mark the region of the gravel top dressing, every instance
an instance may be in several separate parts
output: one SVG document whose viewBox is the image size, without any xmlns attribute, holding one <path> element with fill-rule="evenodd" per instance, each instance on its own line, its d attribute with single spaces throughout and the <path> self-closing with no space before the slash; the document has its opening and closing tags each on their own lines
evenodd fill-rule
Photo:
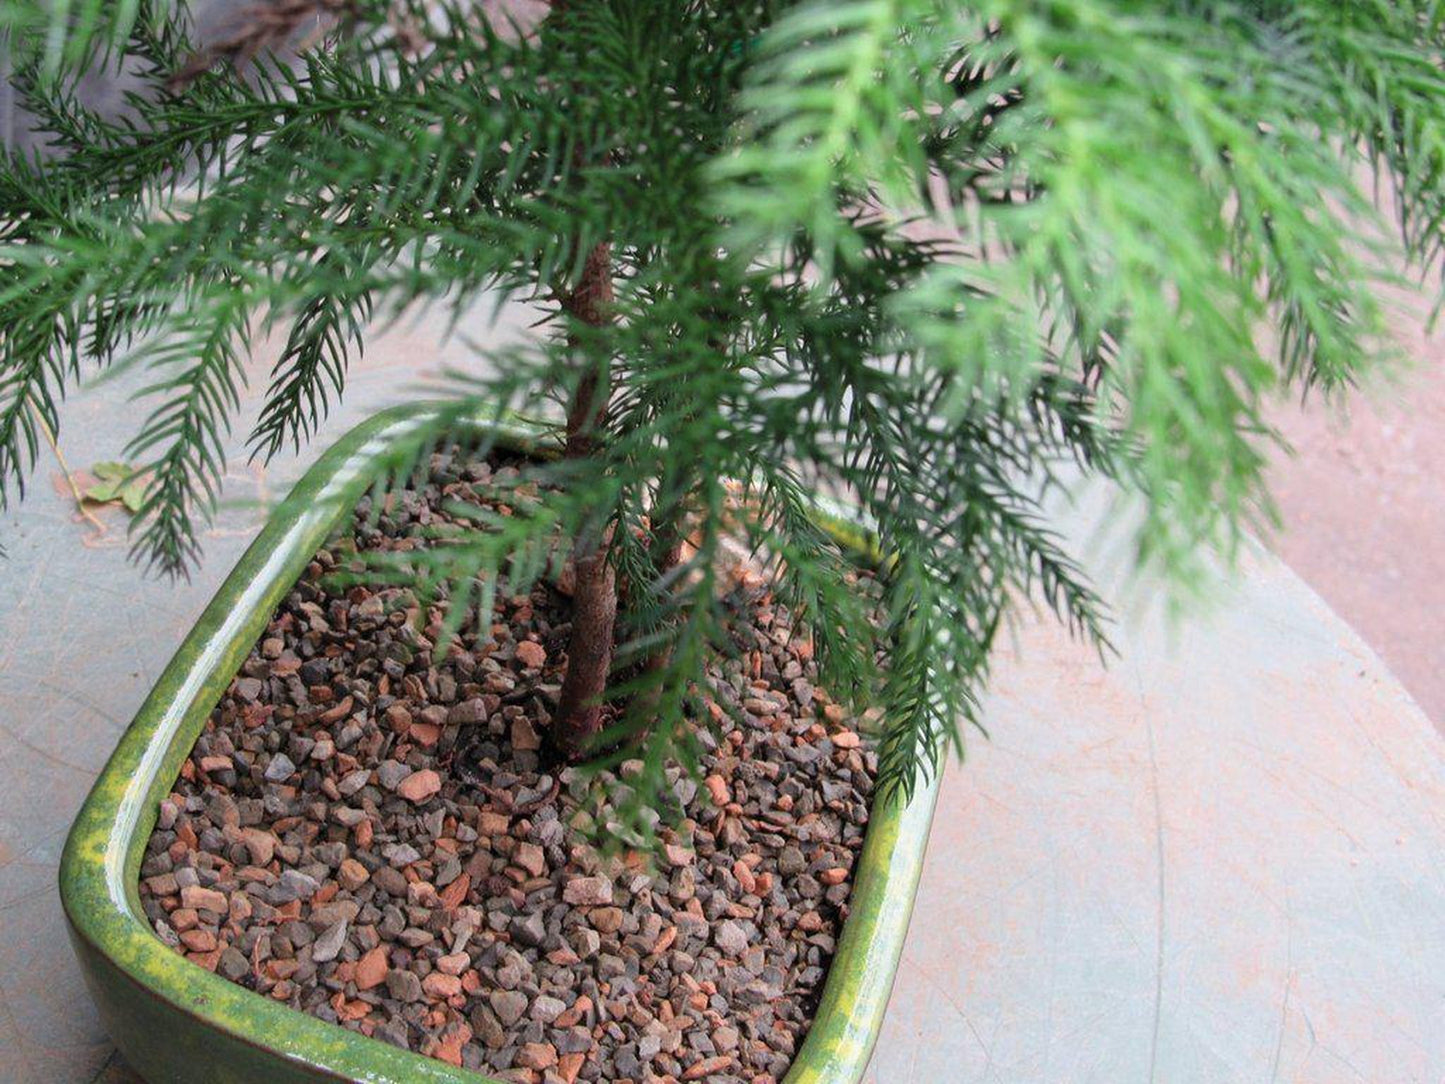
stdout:
<svg viewBox="0 0 1445 1084">
<path fill-rule="evenodd" d="M 504 456 L 484 461 L 434 455 L 430 482 L 390 497 L 378 516 L 362 501 L 350 536 L 332 541 L 289 594 L 217 708 L 161 810 L 142 870 L 140 898 L 159 937 L 199 965 L 311 1015 L 503 1080 L 758 1082 L 781 1080 L 807 1031 L 844 918 L 876 761 L 814 679 L 810 647 L 755 573 L 736 569 L 727 598 L 745 642 L 713 671 L 716 699 L 733 701 L 742 725 L 718 707 L 699 782 L 674 767 L 667 776 L 681 817 L 659 831 L 662 848 L 603 857 L 593 845 L 608 834 L 609 806 L 571 770 L 549 775 L 539 741 L 556 699 L 569 606 L 558 585 L 540 584 L 525 598 L 499 593 L 490 631 L 466 624 L 444 662 L 433 659 L 440 611 L 422 613 L 407 589 L 339 585 L 327 574 L 351 563 L 356 549 L 419 549 L 427 533 L 454 520 L 442 505 L 454 498 L 495 507 L 519 480 Z"/>
</svg>

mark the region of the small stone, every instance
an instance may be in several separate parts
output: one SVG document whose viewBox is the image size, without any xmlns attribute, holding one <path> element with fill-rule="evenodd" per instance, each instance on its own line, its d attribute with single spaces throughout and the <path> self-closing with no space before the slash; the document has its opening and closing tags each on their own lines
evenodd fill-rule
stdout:
<svg viewBox="0 0 1445 1084">
<path fill-rule="evenodd" d="M 334 899 L 313 906 L 308 922 L 313 929 L 320 930 L 340 922 L 350 922 L 356 918 L 361 906 L 355 900 Z"/>
<path fill-rule="evenodd" d="M 618 932 L 621 928 L 624 916 L 620 908 L 614 907 L 599 907 L 592 910 L 589 916 L 589 921 L 594 929 L 604 934 L 610 934 Z"/>
<path fill-rule="evenodd" d="M 534 751 L 541 748 L 541 740 L 530 720 L 523 716 L 517 716 L 512 720 L 511 729 L 511 744 L 516 751 Z"/>
<path fill-rule="evenodd" d="M 598 876 L 591 877 L 576 877 L 567 882 L 563 890 L 563 898 L 566 903 L 578 906 L 597 906 L 611 904 L 613 900 L 613 885 L 609 878 Z"/>
<path fill-rule="evenodd" d="M 694 897 L 696 892 L 697 875 L 691 867 L 685 866 L 679 868 L 674 871 L 669 883 L 669 896 L 678 903 L 686 903 Z"/>
<path fill-rule="evenodd" d="M 528 1002 L 524 994 L 511 990 L 495 990 L 489 996 L 489 1002 L 497 1018 L 504 1026 L 509 1028 L 516 1024 L 527 1010 Z"/>
<path fill-rule="evenodd" d="M 519 843 L 512 855 L 513 861 L 533 877 L 541 877 L 547 870 L 547 863 L 541 847 L 528 843 Z"/>
<path fill-rule="evenodd" d="M 751 942 L 748 934 L 738 923 L 731 921 L 722 921 L 716 926 L 713 932 L 713 941 L 720 951 L 731 957 L 740 957 L 748 948 Z"/>
<path fill-rule="evenodd" d="M 594 1045 L 594 1041 L 588 1028 L 584 1026 L 575 1026 L 552 1032 L 554 1046 L 564 1058 L 569 1055 L 580 1056 L 591 1050 Z"/>
<path fill-rule="evenodd" d="M 846 881 L 849 875 L 849 870 L 845 867 L 835 867 L 824 870 L 817 875 L 819 880 L 825 885 L 831 886 L 838 885 Z"/>
<path fill-rule="evenodd" d="M 545 1043 L 528 1043 L 523 1045 L 517 1055 L 516 1064 L 525 1068 L 541 1071 L 549 1068 L 557 1064 L 557 1052 L 552 1045 Z"/>
<path fill-rule="evenodd" d="M 410 728 L 408 734 L 411 739 L 424 748 L 430 748 L 437 743 L 441 735 L 441 728 L 430 723 L 415 722 Z"/>
<path fill-rule="evenodd" d="M 794 846 L 787 846 L 779 853 L 778 864 L 779 872 L 786 876 L 794 876 L 805 871 L 807 867 L 807 862 L 801 850 Z"/>
<path fill-rule="evenodd" d="M 663 849 L 665 858 L 671 867 L 678 868 L 691 865 L 695 858 L 694 852 L 688 848 L 673 844 L 665 844 Z"/>
<path fill-rule="evenodd" d="M 390 895 L 404 898 L 407 892 L 408 883 L 405 876 L 398 870 L 388 865 L 380 868 L 372 874 L 372 882 L 378 887 Z"/>
<path fill-rule="evenodd" d="M 386 845 L 382 852 L 383 856 L 391 867 L 400 870 L 405 868 L 421 860 L 421 854 L 415 847 L 408 843 Z"/>
<path fill-rule="evenodd" d="M 530 947 L 540 947 L 545 940 L 547 934 L 544 915 L 539 910 L 526 915 L 514 917 L 509 925 L 509 931 L 514 939 Z"/>
<path fill-rule="evenodd" d="M 570 934 L 571 943 L 578 957 L 585 960 L 596 954 L 600 948 L 600 937 L 597 931 L 588 927 L 579 927 Z"/>
<path fill-rule="evenodd" d="M 507 1039 L 505 1030 L 494 1013 L 487 1006 L 477 1005 L 472 1008 L 469 1019 L 475 1035 L 487 1048 L 497 1051 L 506 1045 Z"/>
<path fill-rule="evenodd" d="M 407 1026 L 404 1020 L 399 1017 L 394 1017 L 377 1025 L 372 1033 L 373 1037 L 401 1049 L 409 1049 L 409 1040 Z"/>
<path fill-rule="evenodd" d="M 489 717 L 484 698 L 476 697 L 454 705 L 446 715 L 446 724 L 451 725 L 476 725 L 486 723 Z"/>
<path fill-rule="evenodd" d="M 286 753 L 278 753 L 273 756 L 264 773 L 264 779 L 269 782 L 277 783 L 286 781 L 295 771 L 295 765 Z"/>
<path fill-rule="evenodd" d="M 354 973 L 354 980 L 358 990 L 370 990 L 378 986 L 386 979 L 389 969 L 389 953 L 387 948 L 380 945 L 364 954 L 358 961 Z"/>
<path fill-rule="evenodd" d="M 221 955 L 217 971 L 232 982 L 238 982 L 251 973 L 251 967 L 247 958 L 233 947 L 228 947 Z"/>
<path fill-rule="evenodd" d="M 743 859 L 734 863 L 732 871 L 734 876 L 745 894 L 752 895 L 756 893 L 757 887 L 756 879 L 747 863 Z"/>
<path fill-rule="evenodd" d="M 697 1081 L 722 1072 L 732 1064 L 731 1056 L 719 1055 L 714 1057 L 705 1059 L 696 1063 L 684 1071 L 681 1078 L 684 1081 Z"/>
<path fill-rule="evenodd" d="M 532 1003 L 529 1012 L 530 1018 L 545 1024 L 552 1024 L 566 1009 L 566 1004 L 559 999 L 548 995 L 539 995 Z"/>
<path fill-rule="evenodd" d="M 412 771 L 408 766 L 397 761 L 388 759 L 383 761 L 377 766 L 376 773 L 379 784 L 388 791 L 396 791 L 402 782 L 412 775 Z"/>
<path fill-rule="evenodd" d="M 152 894 L 158 897 L 167 897 L 175 895 L 180 891 L 177 879 L 173 873 L 164 873 L 146 879 L 144 883 L 147 890 Z"/>
<path fill-rule="evenodd" d="M 442 785 L 439 774 L 433 769 L 425 769 L 409 775 L 397 788 L 397 793 L 402 797 L 414 803 L 419 803 L 427 800 L 439 792 Z"/>
<path fill-rule="evenodd" d="M 198 885 L 188 885 L 181 890 L 181 903 L 184 908 L 209 911 L 218 915 L 225 915 L 229 908 L 227 897 L 220 891 L 204 888 Z"/>
<path fill-rule="evenodd" d="M 273 857 L 277 841 L 275 837 L 269 833 L 252 828 L 242 830 L 242 840 L 253 864 L 264 867 L 270 863 Z"/>
<path fill-rule="evenodd" d="M 345 941 L 348 927 L 346 922 L 338 922 L 325 930 L 313 945 L 312 957 L 317 963 L 329 962 L 335 959 L 339 953 Z"/>
<path fill-rule="evenodd" d="M 347 858 L 340 864 L 337 874 L 337 880 L 346 891 L 354 892 L 370 879 L 370 874 L 364 865 L 352 858 Z"/>
<path fill-rule="evenodd" d="M 586 1059 L 583 1053 L 563 1053 L 559 1050 L 560 1055 L 556 1073 L 564 1084 L 575 1084 Z"/>
<path fill-rule="evenodd" d="M 509 834 L 510 828 L 510 819 L 507 815 L 489 810 L 482 810 L 478 816 L 477 830 L 480 836 L 487 837 L 497 837 Z"/>
<path fill-rule="evenodd" d="M 287 869 L 282 872 L 276 888 L 279 892 L 273 889 L 273 894 L 286 897 L 281 902 L 286 902 L 292 899 L 310 899 L 319 889 L 319 883 L 311 876 L 294 869 Z"/>
<path fill-rule="evenodd" d="M 421 982 L 416 974 L 409 970 L 402 970 L 392 969 L 385 978 L 388 992 L 392 998 L 405 1003 L 413 1003 L 421 1001 L 423 997 L 423 990 Z"/>
<path fill-rule="evenodd" d="M 215 933 L 207 929 L 195 928 L 183 932 L 180 936 L 182 943 L 191 951 L 197 953 L 209 953 L 217 948 L 217 939 Z"/>
<path fill-rule="evenodd" d="M 830 736 L 835 747 L 846 750 L 858 748 L 861 744 L 861 737 L 851 730 L 842 730 Z"/>
<path fill-rule="evenodd" d="M 260 679 L 251 677 L 238 677 L 233 684 L 233 690 L 238 698 L 247 702 L 254 702 L 261 694 L 264 686 Z"/>
<path fill-rule="evenodd" d="M 545 663 L 548 655 L 542 645 L 531 641 L 520 641 L 516 647 L 516 657 L 523 666 L 530 669 L 541 668 Z"/>
<path fill-rule="evenodd" d="M 462 987 L 460 979 L 455 976 L 436 971 L 428 975 L 422 982 L 422 989 L 427 996 L 439 1000 L 448 999 L 461 993 Z"/>
<path fill-rule="evenodd" d="M 332 817 L 337 823 L 347 828 L 356 828 L 363 822 L 369 819 L 367 813 L 363 810 L 350 807 L 339 807 L 332 810 Z"/>
<path fill-rule="evenodd" d="M 470 956 L 465 952 L 456 952 L 439 958 L 436 963 L 437 970 L 447 975 L 458 977 L 469 968 L 471 963 Z"/>
<path fill-rule="evenodd" d="M 460 1067 L 463 1063 L 463 1049 L 473 1036 L 472 1030 L 465 1024 L 450 1029 L 441 1036 L 430 1041 L 423 1052 L 428 1056 L 452 1065 Z"/>
<path fill-rule="evenodd" d="M 715 806 L 721 807 L 726 805 L 732 799 L 725 781 L 720 775 L 712 774 L 703 781 Z"/>
<path fill-rule="evenodd" d="M 347 856 L 347 848 L 344 843 L 335 842 L 316 845 L 312 849 L 312 854 L 316 860 L 322 862 L 328 867 L 335 870 Z"/>
<path fill-rule="evenodd" d="M 471 877 L 465 873 L 461 873 L 455 880 L 451 880 L 439 895 L 440 906 L 447 911 L 452 911 L 458 908 L 464 902 L 471 887 Z"/>
<path fill-rule="evenodd" d="M 641 1076 L 643 1069 L 643 1062 L 638 1058 L 635 1046 L 622 1046 L 613 1054 L 613 1061 L 618 1074 L 629 1079 L 635 1079 Z"/>
</svg>

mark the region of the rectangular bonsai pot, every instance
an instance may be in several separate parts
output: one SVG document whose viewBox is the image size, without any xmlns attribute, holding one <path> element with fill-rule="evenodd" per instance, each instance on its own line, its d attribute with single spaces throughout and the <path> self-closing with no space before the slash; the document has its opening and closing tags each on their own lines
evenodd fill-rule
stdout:
<svg viewBox="0 0 1445 1084">
<path fill-rule="evenodd" d="M 376 1084 L 482 1084 L 491 1078 L 400 1049 L 311 1017 L 219 977 L 188 961 L 158 940 L 143 915 L 138 894 L 139 869 L 158 811 L 210 714 L 282 600 L 312 557 L 375 480 L 389 449 L 437 413 L 435 406 L 415 405 L 385 411 L 359 426 L 328 450 L 302 478 L 230 574 L 160 678 L 96 782 L 69 833 L 60 869 L 60 891 L 74 949 L 107 1029 L 129 1064 L 152 1084 L 297 1084 L 324 1080 Z M 910 801 L 894 798 L 875 801 L 855 876 L 851 910 L 832 962 L 816 1018 L 784 1084 L 851 1084 L 861 1079 L 882 1021 L 906 934 L 937 794 L 937 778 L 917 786 Z M 535 448 L 546 432 L 534 427 L 473 422 L 466 426 L 512 448 Z M 833 530 L 847 530 L 844 521 L 819 513 Z"/>
</svg>

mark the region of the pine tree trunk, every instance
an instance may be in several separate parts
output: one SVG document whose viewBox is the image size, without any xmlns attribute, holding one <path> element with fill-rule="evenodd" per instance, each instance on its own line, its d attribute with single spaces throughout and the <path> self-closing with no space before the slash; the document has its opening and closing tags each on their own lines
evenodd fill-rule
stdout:
<svg viewBox="0 0 1445 1084">
<path fill-rule="evenodd" d="M 612 662 L 617 599 L 615 572 L 608 558 L 608 539 L 601 530 L 580 535 L 574 547 L 575 587 L 567 666 L 551 737 L 557 750 L 568 762 L 582 759 L 593 736 L 601 729 L 601 704 Z M 594 453 L 597 432 L 605 420 L 610 384 L 605 368 L 586 372 L 579 382 L 568 414 L 565 453 L 567 458 L 583 458 Z M 590 251 L 578 287 L 563 300 L 563 308 L 580 321 L 597 327 L 608 321 L 612 294 L 610 247 L 603 242 Z"/>
</svg>

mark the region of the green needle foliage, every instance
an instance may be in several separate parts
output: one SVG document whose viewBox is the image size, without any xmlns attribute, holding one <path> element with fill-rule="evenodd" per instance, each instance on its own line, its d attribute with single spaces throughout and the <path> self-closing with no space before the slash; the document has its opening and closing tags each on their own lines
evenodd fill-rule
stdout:
<svg viewBox="0 0 1445 1084">
<path fill-rule="evenodd" d="M 376 570 L 450 597 L 452 620 L 486 601 L 499 572 L 524 585 L 564 546 L 604 547 L 622 596 L 606 750 L 645 761 L 634 812 L 641 824 L 670 757 L 692 764 L 709 709 L 704 663 L 736 642 L 714 569 L 733 537 L 772 561 L 781 597 L 804 614 L 830 691 L 859 707 L 878 706 L 884 785 L 912 787 L 976 719 L 992 640 L 1019 600 L 1040 597 L 1081 635 L 1105 642 L 1098 600 L 1040 517 L 1039 498 L 1064 460 L 1143 496 L 1138 555 L 1188 584 L 1209 550 L 1230 551 L 1243 528 L 1271 520 L 1262 467 L 1274 439 L 1262 407 L 1287 386 L 1339 388 L 1389 349 L 1377 288 L 1399 269 L 1426 276 L 1440 264 L 1445 194 L 1445 82 L 1437 6 L 1422 1 L 818 0 L 809 3 L 651 0 L 570 0 L 510 21 L 461 0 L 273 0 L 253 8 L 236 37 L 198 54 L 168 5 L 6 2 L 22 96 L 59 151 L 45 162 L 0 159 L 0 483 L 16 495 L 66 386 L 119 360 L 153 369 L 152 413 L 125 454 L 148 478 L 135 553 L 167 573 L 182 573 L 198 556 L 196 525 L 214 506 L 249 343 L 270 325 L 290 329 L 249 445 L 261 459 L 306 440 L 339 394 L 369 325 L 420 303 L 462 311 L 485 295 L 528 299 L 547 310 L 546 334 L 467 373 L 445 416 L 583 403 L 599 385 L 609 394 L 587 413 L 588 451 L 537 466 L 538 495 L 502 521 L 476 514 L 472 529 Z M 121 121 L 89 113 L 71 92 L 85 66 L 118 55 L 152 79 Z M 816 521 L 810 499 L 821 491 L 858 507 L 886 559 L 868 579 Z M 613 293 L 602 318 L 585 319 L 574 301 L 598 252 Z M 444 435 L 445 418 L 397 452 L 398 475 Z M 320 25 L 331 31 L 286 64 L 265 57 Z M 684 534 L 694 547 L 680 567 L 668 557 Z"/>
</svg>

